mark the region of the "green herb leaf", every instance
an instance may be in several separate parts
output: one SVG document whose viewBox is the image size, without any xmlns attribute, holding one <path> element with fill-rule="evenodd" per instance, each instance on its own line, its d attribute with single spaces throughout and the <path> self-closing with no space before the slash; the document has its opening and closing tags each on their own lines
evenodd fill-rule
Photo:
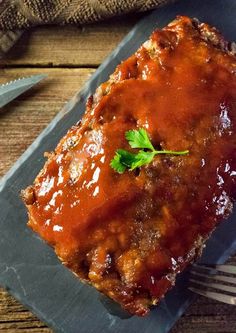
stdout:
<svg viewBox="0 0 236 333">
<path fill-rule="evenodd" d="M 139 152 L 135 154 L 130 152 L 123 149 L 118 149 L 115 155 L 110 164 L 111 167 L 116 171 L 121 174 L 127 169 L 133 170 L 147 164 L 151 163 L 155 156 L 159 154 L 184 155 L 188 154 L 190 152 L 187 150 L 182 151 L 162 150 L 155 150 L 145 129 L 141 128 L 140 129 L 127 131 L 125 134 L 126 138 L 130 144 L 131 148 L 140 148 Z M 149 149 L 149 151 L 143 150 L 144 149 Z"/>
<path fill-rule="evenodd" d="M 136 154 L 133 154 L 127 151 L 122 149 L 118 149 L 116 152 L 116 153 L 110 164 L 110 165 L 113 169 L 119 173 L 123 173 L 127 168 L 131 168 L 134 162 L 135 162 Z"/>
<path fill-rule="evenodd" d="M 111 161 L 110 166 L 116 171 L 121 174 L 125 171 L 127 167 L 123 164 L 122 164 L 121 160 L 121 156 L 117 151 L 114 157 Z"/>
<path fill-rule="evenodd" d="M 155 152 L 146 152 L 142 150 L 141 149 L 135 157 L 135 161 L 132 164 L 130 169 L 133 170 L 136 168 L 138 168 L 146 164 L 147 164 L 151 163 L 155 155 Z"/>
<path fill-rule="evenodd" d="M 129 143 L 132 149 L 133 148 L 146 149 L 155 150 L 149 138 L 148 134 L 144 128 L 141 128 L 137 130 L 131 130 L 126 132 L 125 136 Z"/>
<path fill-rule="evenodd" d="M 117 152 L 119 154 L 120 158 L 120 162 L 127 167 L 130 168 L 134 162 L 136 157 L 136 154 L 134 154 L 122 149 L 118 149 Z"/>
</svg>

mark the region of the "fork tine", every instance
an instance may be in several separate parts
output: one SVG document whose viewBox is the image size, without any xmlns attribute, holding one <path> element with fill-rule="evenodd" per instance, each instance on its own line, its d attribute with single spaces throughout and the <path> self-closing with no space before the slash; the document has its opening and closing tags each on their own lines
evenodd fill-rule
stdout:
<svg viewBox="0 0 236 333">
<path fill-rule="evenodd" d="M 204 290 L 194 287 L 189 287 L 189 290 L 198 294 L 212 299 L 217 300 L 224 303 L 234 305 L 236 305 L 236 297 L 231 296 L 220 293 L 212 292 Z"/>
<path fill-rule="evenodd" d="M 189 281 L 195 284 L 197 284 L 199 285 L 208 287 L 218 289 L 218 290 L 230 292 L 236 294 L 236 288 L 231 286 L 229 286 L 222 284 L 218 283 L 206 282 L 198 281 L 194 279 L 190 279 Z"/>
<path fill-rule="evenodd" d="M 226 272 L 224 273 L 235 274 L 236 276 L 236 266 L 230 265 L 205 265 L 203 264 L 199 265 L 195 264 L 192 266 L 198 269 L 203 269 L 213 271 L 211 270 L 216 270 L 220 272 Z"/>
<path fill-rule="evenodd" d="M 211 274 L 204 273 L 200 273 L 197 271 L 193 269 L 192 269 L 190 273 L 192 275 L 199 277 L 210 279 L 216 280 L 228 283 L 235 284 L 236 284 L 236 279 L 235 277 L 231 277 L 223 275 Z"/>
</svg>

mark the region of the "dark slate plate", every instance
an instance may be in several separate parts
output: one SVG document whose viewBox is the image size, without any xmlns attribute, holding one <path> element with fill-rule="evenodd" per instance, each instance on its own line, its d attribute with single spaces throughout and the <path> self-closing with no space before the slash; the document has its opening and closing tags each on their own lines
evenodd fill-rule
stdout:
<svg viewBox="0 0 236 333">
<path fill-rule="evenodd" d="M 26 211 L 19 197 L 19 191 L 31 183 L 38 172 L 44 164 L 43 152 L 52 150 L 60 138 L 65 134 L 69 127 L 80 119 L 84 111 L 86 98 L 94 92 L 95 88 L 111 74 L 118 63 L 134 52 L 156 27 L 163 27 L 178 14 L 186 14 L 207 22 L 219 28 L 230 41 L 236 39 L 235 28 L 236 0 L 183 0 L 157 10 L 146 16 L 142 21 L 138 23 L 115 50 L 104 62 L 91 78 L 82 91 L 73 98 L 21 157 L 0 183 L 0 284 L 4 287 L 57 332 L 78 333 L 108 332 L 113 333 L 125 332 L 130 333 L 162 333 L 167 332 L 184 311 L 193 298 L 192 294 L 186 290 L 186 272 L 178 280 L 177 285 L 153 311 L 145 318 L 132 317 L 128 319 L 121 319 L 108 313 L 101 303 L 96 290 L 81 283 L 70 271 L 63 267 L 55 255 L 52 249 L 26 227 L 27 216 Z M 218 262 L 223 262 L 236 248 L 235 232 L 236 228 L 236 213 L 218 228 L 209 241 L 202 260 L 209 263 Z"/>
</svg>

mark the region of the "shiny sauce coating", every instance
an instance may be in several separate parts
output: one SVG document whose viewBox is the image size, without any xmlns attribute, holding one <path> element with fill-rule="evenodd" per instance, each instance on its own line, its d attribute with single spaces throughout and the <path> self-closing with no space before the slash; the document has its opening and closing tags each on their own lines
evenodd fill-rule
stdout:
<svg viewBox="0 0 236 333">
<path fill-rule="evenodd" d="M 185 17 L 180 17 L 165 29 L 154 32 L 148 41 L 135 54 L 119 65 L 109 81 L 100 86 L 93 97 L 88 100 L 86 112 L 81 124 L 73 126 L 50 155 L 43 169 L 37 177 L 33 186 L 27 189 L 31 194 L 31 199 L 26 201 L 30 218 L 29 225 L 54 247 L 61 260 L 76 274 L 113 298 L 132 313 L 143 315 L 147 313 L 149 305 L 158 301 L 174 282 L 175 274 L 182 270 L 198 253 L 204 241 L 220 221 L 231 213 L 235 197 L 236 167 L 236 58 L 224 50 L 225 45 L 222 38 L 214 29 Z M 152 163 L 135 171 L 127 171 L 121 175 L 115 172 L 109 165 L 118 148 L 131 150 L 125 138 L 125 131 L 145 127 L 155 148 L 173 150 L 190 150 L 187 156 L 156 156 Z"/>
</svg>

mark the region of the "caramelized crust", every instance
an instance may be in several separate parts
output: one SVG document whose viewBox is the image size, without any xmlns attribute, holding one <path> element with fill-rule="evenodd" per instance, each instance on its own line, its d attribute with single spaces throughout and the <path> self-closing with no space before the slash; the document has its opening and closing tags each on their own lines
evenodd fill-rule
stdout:
<svg viewBox="0 0 236 333">
<path fill-rule="evenodd" d="M 179 17 L 164 29 L 155 31 L 133 56 L 120 64 L 108 82 L 102 84 L 88 101 L 86 111 L 81 124 L 73 126 L 59 143 L 33 184 L 22 193 L 29 212 L 29 226 L 52 246 L 64 264 L 78 276 L 118 302 L 131 313 L 143 316 L 148 313 L 150 304 L 156 304 L 174 283 L 176 274 L 180 272 L 200 253 L 202 245 L 220 221 L 231 213 L 235 196 L 236 162 L 236 59 L 230 46 L 215 29 L 186 17 Z M 156 148 L 172 150 L 190 150 L 189 156 L 156 156 L 152 163 L 135 172 L 127 171 L 121 175 L 115 172 L 109 165 L 117 148 L 130 149 L 125 139 L 125 131 L 137 128 L 146 128 Z"/>
</svg>

